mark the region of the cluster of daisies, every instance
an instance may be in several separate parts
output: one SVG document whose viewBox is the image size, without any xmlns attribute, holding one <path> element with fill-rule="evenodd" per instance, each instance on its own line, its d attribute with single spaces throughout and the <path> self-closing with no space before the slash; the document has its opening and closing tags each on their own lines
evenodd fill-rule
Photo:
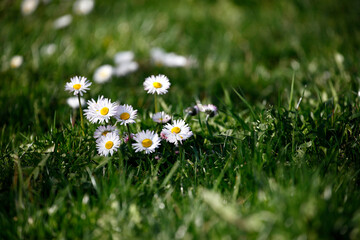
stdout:
<svg viewBox="0 0 360 240">
<path fill-rule="evenodd" d="M 137 115 L 137 111 L 130 105 L 126 104 L 122 105 L 100 95 L 97 100 L 92 99 L 87 102 L 87 109 L 84 110 L 84 115 L 88 121 L 94 124 L 100 124 L 94 133 L 94 137 L 96 140 L 96 147 L 99 155 L 105 156 L 112 155 L 116 152 L 120 146 L 121 142 L 125 142 L 137 152 L 142 152 L 146 154 L 153 153 L 161 145 L 161 141 L 164 140 L 177 146 L 193 135 L 189 126 L 181 119 L 172 121 L 172 117 L 164 112 L 157 112 L 152 115 L 152 120 L 159 124 L 165 124 L 159 135 L 155 131 L 149 130 L 143 130 L 135 134 L 131 134 L 129 125 L 136 123 Z M 163 75 L 147 77 L 143 84 L 145 90 L 150 94 L 161 95 L 167 93 L 171 85 L 169 79 Z M 84 77 L 76 77 L 70 79 L 65 85 L 65 89 L 77 96 L 81 115 L 82 113 L 82 96 L 86 91 L 90 89 L 91 83 Z M 121 125 L 126 126 L 128 131 L 121 135 L 116 125 Z M 114 125 L 109 125 L 111 117 L 116 120 Z M 156 104 L 156 96 L 155 98 L 155 106 Z"/>
</svg>

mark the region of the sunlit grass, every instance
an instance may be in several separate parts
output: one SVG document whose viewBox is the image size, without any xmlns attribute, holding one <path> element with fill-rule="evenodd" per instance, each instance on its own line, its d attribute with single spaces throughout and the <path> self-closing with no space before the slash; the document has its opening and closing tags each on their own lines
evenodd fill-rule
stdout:
<svg viewBox="0 0 360 240">
<path fill-rule="evenodd" d="M 360 39 L 357 17 L 360 7 L 356 1 L 337 2 L 333 1 L 263 1 L 256 3 L 249 1 L 185 1 L 97 1 L 92 12 L 84 17 L 72 13 L 72 1 L 52 1 L 47 4 L 41 2 L 35 12 L 28 16 L 21 16 L 20 2 L 6 1 L 0 3 L 0 47 L 1 57 L 0 78 L 0 238 L 15 239 L 83 238 L 88 239 L 236 239 L 356 239 L 360 238 L 359 177 L 360 126 L 359 101 L 359 53 L 357 44 Z M 97 126 L 87 121 L 82 135 L 79 115 L 65 103 L 71 95 L 64 90 L 65 83 L 73 76 L 85 76 L 91 80 L 97 68 L 106 64 L 113 65 L 116 52 L 132 50 L 140 69 L 123 77 L 113 77 L 102 85 L 94 83 L 84 97 L 88 100 L 103 95 L 113 101 L 131 105 L 138 110 L 137 123 L 130 126 L 133 133 L 147 129 L 160 130 L 149 116 L 154 110 L 154 98 L 143 90 L 143 81 L 150 75 L 164 74 L 170 79 L 171 87 L 166 95 L 161 95 L 157 100 L 160 109 L 178 119 L 185 119 L 194 134 L 179 148 L 164 141 L 154 154 L 133 153 L 124 143 L 112 157 L 99 157 L 93 135 Z M 150 50 L 155 47 L 194 59 L 194 65 L 182 68 L 171 68 L 151 62 Z M 185 109 L 195 105 L 198 99 L 204 104 L 216 104 L 220 113 L 208 120 L 205 114 L 186 116 Z M 54 20 L 66 14 L 74 14 L 72 22 L 68 27 L 58 30 L 53 29 Z M 23 56 L 23 64 L 17 68 L 11 68 L 11 58 L 16 55 Z M 76 121 L 74 127 L 71 118 L 75 116 Z M 120 132 L 128 132 L 121 125 Z"/>
</svg>

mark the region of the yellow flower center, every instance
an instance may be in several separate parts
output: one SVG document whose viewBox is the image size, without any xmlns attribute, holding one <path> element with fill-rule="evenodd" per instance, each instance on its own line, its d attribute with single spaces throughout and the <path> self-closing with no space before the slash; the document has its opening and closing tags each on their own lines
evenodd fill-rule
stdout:
<svg viewBox="0 0 360 240">
<path fill-rule="evenodd" d="M 148 139 L 144 139 L 142 142 L 142 146 L 146 148 L 150 147 L 152 144 L 153 143 L 152 140 Z"/>
<path fill-rule="evenodd" d="M 106 136 L 109 132 L 110 131 L 105 131 L 101 134 L 104 136 Z"/>
<path fill-rule="evenodd" d="M 74 84 L 73 87 L 75 90 L 79 90 L 81 88 L 81 84 Z"/>
<path fill-rule="evenodd" d="M 122 120 L 128 120 L 130 117 L 129 113 L 125 112 L 121 114 L 120 117 Z"/>
<path fill-rule="evenodd" d="M 182 130 L 178 127 L 175 127 L 171 129 L 171 132 L 177 134 Z"/>
<path fill-rule="evenodd" d="M 160 119 L 158 120 L 162 122 L 163 120 L 163 118 L 158 118 Z"/>
<path fill-rule="evenodd" d="M 107 141 L 105 144 L 105 148 L 107 149 L 111 149 L 113 147 L 114 143 L 111 141 Z"/>
<path fill-rule="evenodd" d="M 162 84 L 158 82 L 154 82 L 153 85 L 155 88 L 161 88 L 162 86 Z"/>
<path fill-rule="evenodd" d="M 107 115 L 109 111 L 109 108 L 105 107 L 100 110 L 101 115 Z"/>
</svg>

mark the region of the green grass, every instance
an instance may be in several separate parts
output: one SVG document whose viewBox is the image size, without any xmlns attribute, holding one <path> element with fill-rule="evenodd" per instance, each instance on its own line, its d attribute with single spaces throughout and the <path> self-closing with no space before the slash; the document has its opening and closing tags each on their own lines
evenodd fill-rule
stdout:
<svg viewBox="0 0 360 240">
<path fill-rule="evenodd" d="M 52 23 L 56 18 L 72 12 L 72 1 L 53 1 L 48 4 L 41 3 L 31 16 L 21 16 L 20 1 L 1 1 L 0 6 L 0 150 L 0 239 L 360 239 L 360 176 L 360 113 L 359 82 L 360 3 L 356 1 L 248 1 L 97 1 L 94 10 L 87 16 L 73 16 L 73 23 L 65 29 L 53 30 Z M 195 104 L 196 99 L 217 105 L 220 113 L 206 123 L 206 114 L 186 118 L 195 135 L 183 144 L 185 154 L 181 159 L 174 146 L 164 141 L 155 154 L 130 153 L 125 143 L 111 158 L 98 156 L 92 135 L 97 126 L 85 121 L 85 136 L 81 134 L 79 118 L 74 128 L 70 122 L 71 109 L 65 103 L 69 93 L 64 91 L 64 85 L 72 76 L 83 75 L 91 80 L 95 69 L 102 64 L 113 64 L 113 54 L 123 50 L 133 50 L 140 67 L 137 72 L 101 85 L 94 84 L 84 98 L 91 99 L 101 95 L 139 110 L 137 123 L 131 126 L 133 132 L 157 128 L 148 115 L 154 110 L 153 99 L 143 89 L 142 83 L 146 77 L 160 73 L 168 76 L 172 84 L 168 94 L 161 96 L 161 107 L 178 118 L 185 117 L 184 109 Z M 148 52 L 153 46 L 197 59 L 197 65 L 191 68 L 171 68 L 151 65 Z M 9 61 L 13 55 L 24 55 L 24 64 L 17 69 L 9 68 Z M 58 47 L 50 57 L 43 54 L 44 46 L 52 43 Z M 336 60 L 336 54 L 342 54 L 344 61 Z"/>
</svg>

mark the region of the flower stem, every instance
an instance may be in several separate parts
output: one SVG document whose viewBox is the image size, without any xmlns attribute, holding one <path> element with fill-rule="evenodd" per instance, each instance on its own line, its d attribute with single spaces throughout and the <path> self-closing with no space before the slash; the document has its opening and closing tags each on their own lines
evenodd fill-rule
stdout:
<svg viewBox="0 0 360 240">
<path fill-rule="evenodd" d="M 181 169 L 180 173 L 181 171 L 180 182 L 180 190 L 182 195 L 184 194 L 183 191 L 183 174 L 184 168 L 183 161 L 184 163 L 183 155 L 184 157 L 183 153 L 183 149 L 180 143 L 179 148 L 179 154 L 181 165 Z"/>
<path fill-rule="evenodd" d="M 79 108 L 81 123 L 81 127 L 83 131 L 83 135 L 84 133 L 84 124 L 83 115 L 80 96 L 78 93 Z"/>
<path fill-rule="evenodd" d="M 155 111 L 156 114 L 158 112 L 157 101 L 157 95 L 155 92 L 154 97 Z"/>
<path fill-rule="evenodd" d="M 127 142 L 129 150 L 132 152 L 131 142 L 132 138 L 131 137 L 131 133 L 129 124 L 126 124 L 128 132 L 128 141 Z"/>
</svg>

